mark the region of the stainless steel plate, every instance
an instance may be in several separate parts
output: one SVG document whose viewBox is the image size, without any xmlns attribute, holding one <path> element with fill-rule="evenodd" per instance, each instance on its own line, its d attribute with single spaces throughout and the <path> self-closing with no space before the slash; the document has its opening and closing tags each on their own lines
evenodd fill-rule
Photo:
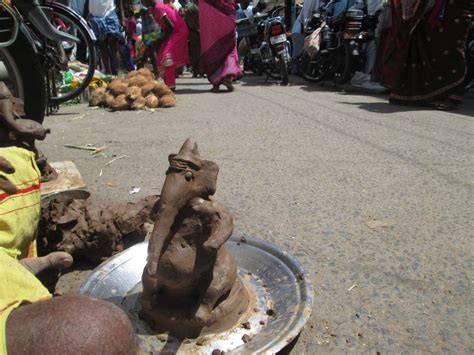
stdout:
<svg viewBox="0 0 474 355">
<path fill-rule="evenodd" d="M 276 353 L 290 343 L 301 331 L 311 313 L 313 302 L 313 289 L 308 277 L 301 265 L 296 259 L 273 244 L 250 237 L 244 237 L 234 234 L 226 245 L 236 259 L 240 275 L 248 286 L 257 296 L 256 305 L 249 318 L 250 330 L 238 323 L 234 328 L 222 333 L 208 335 L 197 340 L 187 340 L 180 342 L 164 334 L 157 334 L 148 328 L 136 315 L 136 301 L 141 288 L 141 275 L 146 263 L 147 251 L 147 241 L 136 245 L 113 257 L 98 267 L 84 282 L 79 289 L 79 293 L 106 300 L 115 303 L 127 312 L 135 326 L 140 348 L 145 351 L 156 353 L 166 350 L 179 353 L 208 354 L 217 349 L 229 353 Z M 241 337 L 248 335 L 251 340 L 245 343 Z"/>
</svg>

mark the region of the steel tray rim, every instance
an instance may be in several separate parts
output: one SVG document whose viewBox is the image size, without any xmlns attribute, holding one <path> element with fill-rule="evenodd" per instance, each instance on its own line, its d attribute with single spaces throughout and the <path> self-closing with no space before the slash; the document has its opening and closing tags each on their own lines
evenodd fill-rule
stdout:
<svg viewBox="0 0 474 355">
<path fill-rule="evenodd" d="M 274 338 L 269 340 L 267 344 L 261 349 L 263 353 L 275 353 L 281 350 L 293 341 L 300 333 L 311 315 L 314 299 L 314 290 L 308 274 L 307 274 L 302 265 L 296 258 L 287 252 L 281 249 L 273 243 L 250 236 L 245 236 L 234 233 L 225 245 L 233 243 L 239 245 L 245 244 L 248 246 L 262 250 L 276 258 L 286 266 L 297 277 L 297 284 L 299 288 L 300 302 L 298 306 L 297 316 L 291 322 L 293 327 L 284 334 L 275 334 Z M 145 241 L 129 248 L 105 261 L 101 264 L 86 278 L 77 291 L 80 294 L 88 295 L 94 297 L 94 289 L 104 275 L 111 272 L 117 268 L 124 262 L 130 259 L 126 255 L 132 255 L 141 248 L 146 248 L 149 242 Z M 240 346 L 236 352 L 242 351 Z"/>
</svg>

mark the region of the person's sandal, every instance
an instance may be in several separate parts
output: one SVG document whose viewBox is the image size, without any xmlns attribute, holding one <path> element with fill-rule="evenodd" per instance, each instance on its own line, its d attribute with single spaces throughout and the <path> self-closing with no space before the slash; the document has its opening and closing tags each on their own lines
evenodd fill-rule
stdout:
<svg viewBox="0 0 474 355">
<path fill-rule="evenodd" d="M 225 85 L 229 93 L 230 92 L 231 92 L 235 90 L 234 86 L 232 85 L 232 81 L 230 77 L 226 77 L 222 82 L 223 85 Z"/>
<path fill-rule="evenodd" d="M 428 106 L 434 108 L 438 110 L 445 111 L 449 111 L 453 110 L 457 108 L 456 104 L 448 100 L 438 100 L 440 101 L 435 101 L 428 103 Z"/>
</svg>

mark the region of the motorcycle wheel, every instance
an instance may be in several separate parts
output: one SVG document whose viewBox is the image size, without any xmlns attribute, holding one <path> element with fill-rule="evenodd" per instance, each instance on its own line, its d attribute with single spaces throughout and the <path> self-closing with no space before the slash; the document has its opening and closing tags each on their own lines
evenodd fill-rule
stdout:
<svg viewBox="0 0 474 355">
<path fill-rule="evenodd" d="M 336 63 L 333 71 L 336 84 L 343 84 L 350 80 L 352 72 L 352 50 L 348 42 L 344 41 L 338 49 L 338 52 L 336 56 Z"/>
<path fill-rule="evenodd" d="M 67 26 L 67 32 L 76 35 L 80 40 L 84 48 L 87 67 L 87 71 L 85 76 L 76 88 L 64 93 L 58 93 L 57 88 L 62 85 L 63 78 L 65 71 L 52 68 L 49 72 L 48 78 L 51 89 L 50 101 L 55 104 L 60 104 L 78 97 L 88 86 L 92 79 L 95 71 L 96 63 L 96 53 L 94 41 L 89 32 L 87 23 L 78 15 L 61 5 L 54 2 L 48 2 L 42 6 L 51 16 L 53 20 L 59 20 Z M 75 49 L 78 50 L 77 44 Z"/>
<path fill-rule="evenodd" d="M 311 58 L 305 50 L 299 60 L 299 67 L 300 75 L 307 81 L 316 83 L 321 82 L 325 79 L 326 73 L 323 69 L 323 63 L 321 55 L 317 54 L 314 58 Z"/>
<path fill-rule="evenodd" d="M 287 64 L 286 63 L 284 54 L 280 54 L 278 58 L 278 64 L 281 77 L 282 85 L 288 85 L 289 81 L 288 70 Z"/>
<path fill-rule="evenodd" d="M 43 122 L 46 107 L 47 97 L 44 71 L 40 56 L 35 53 L 29 42 L 20 31 L 16 40 L 12 45 L 7 48 L 0 48 L 0 62 L 2 62 L 4 70 L 1 80 L 5 81 L 14 96 L 23 99 L 24 103 L 24 109 L 27 118 L 34 120 L 40 123 Z"/>
</svg>

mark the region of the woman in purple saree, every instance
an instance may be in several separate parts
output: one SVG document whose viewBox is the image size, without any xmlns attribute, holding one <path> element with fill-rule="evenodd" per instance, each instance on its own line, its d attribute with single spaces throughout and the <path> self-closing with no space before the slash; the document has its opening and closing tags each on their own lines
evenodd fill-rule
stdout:
<svg viewBox="0 0 474 355">
<path fill-rule="evenodd" d="M 236 14 L 235 0 L 199 0 L 199 13 L 201 44 L 201 62 L 208 79 L 213 84 L 213 91 L 218 91 L 221 84 L 226 86 L 229 92 L 233 90 L 232 81 L 243 76 L 240 68 L 236 45 L 236 33 L 235 12 Z"/>
</svg>

